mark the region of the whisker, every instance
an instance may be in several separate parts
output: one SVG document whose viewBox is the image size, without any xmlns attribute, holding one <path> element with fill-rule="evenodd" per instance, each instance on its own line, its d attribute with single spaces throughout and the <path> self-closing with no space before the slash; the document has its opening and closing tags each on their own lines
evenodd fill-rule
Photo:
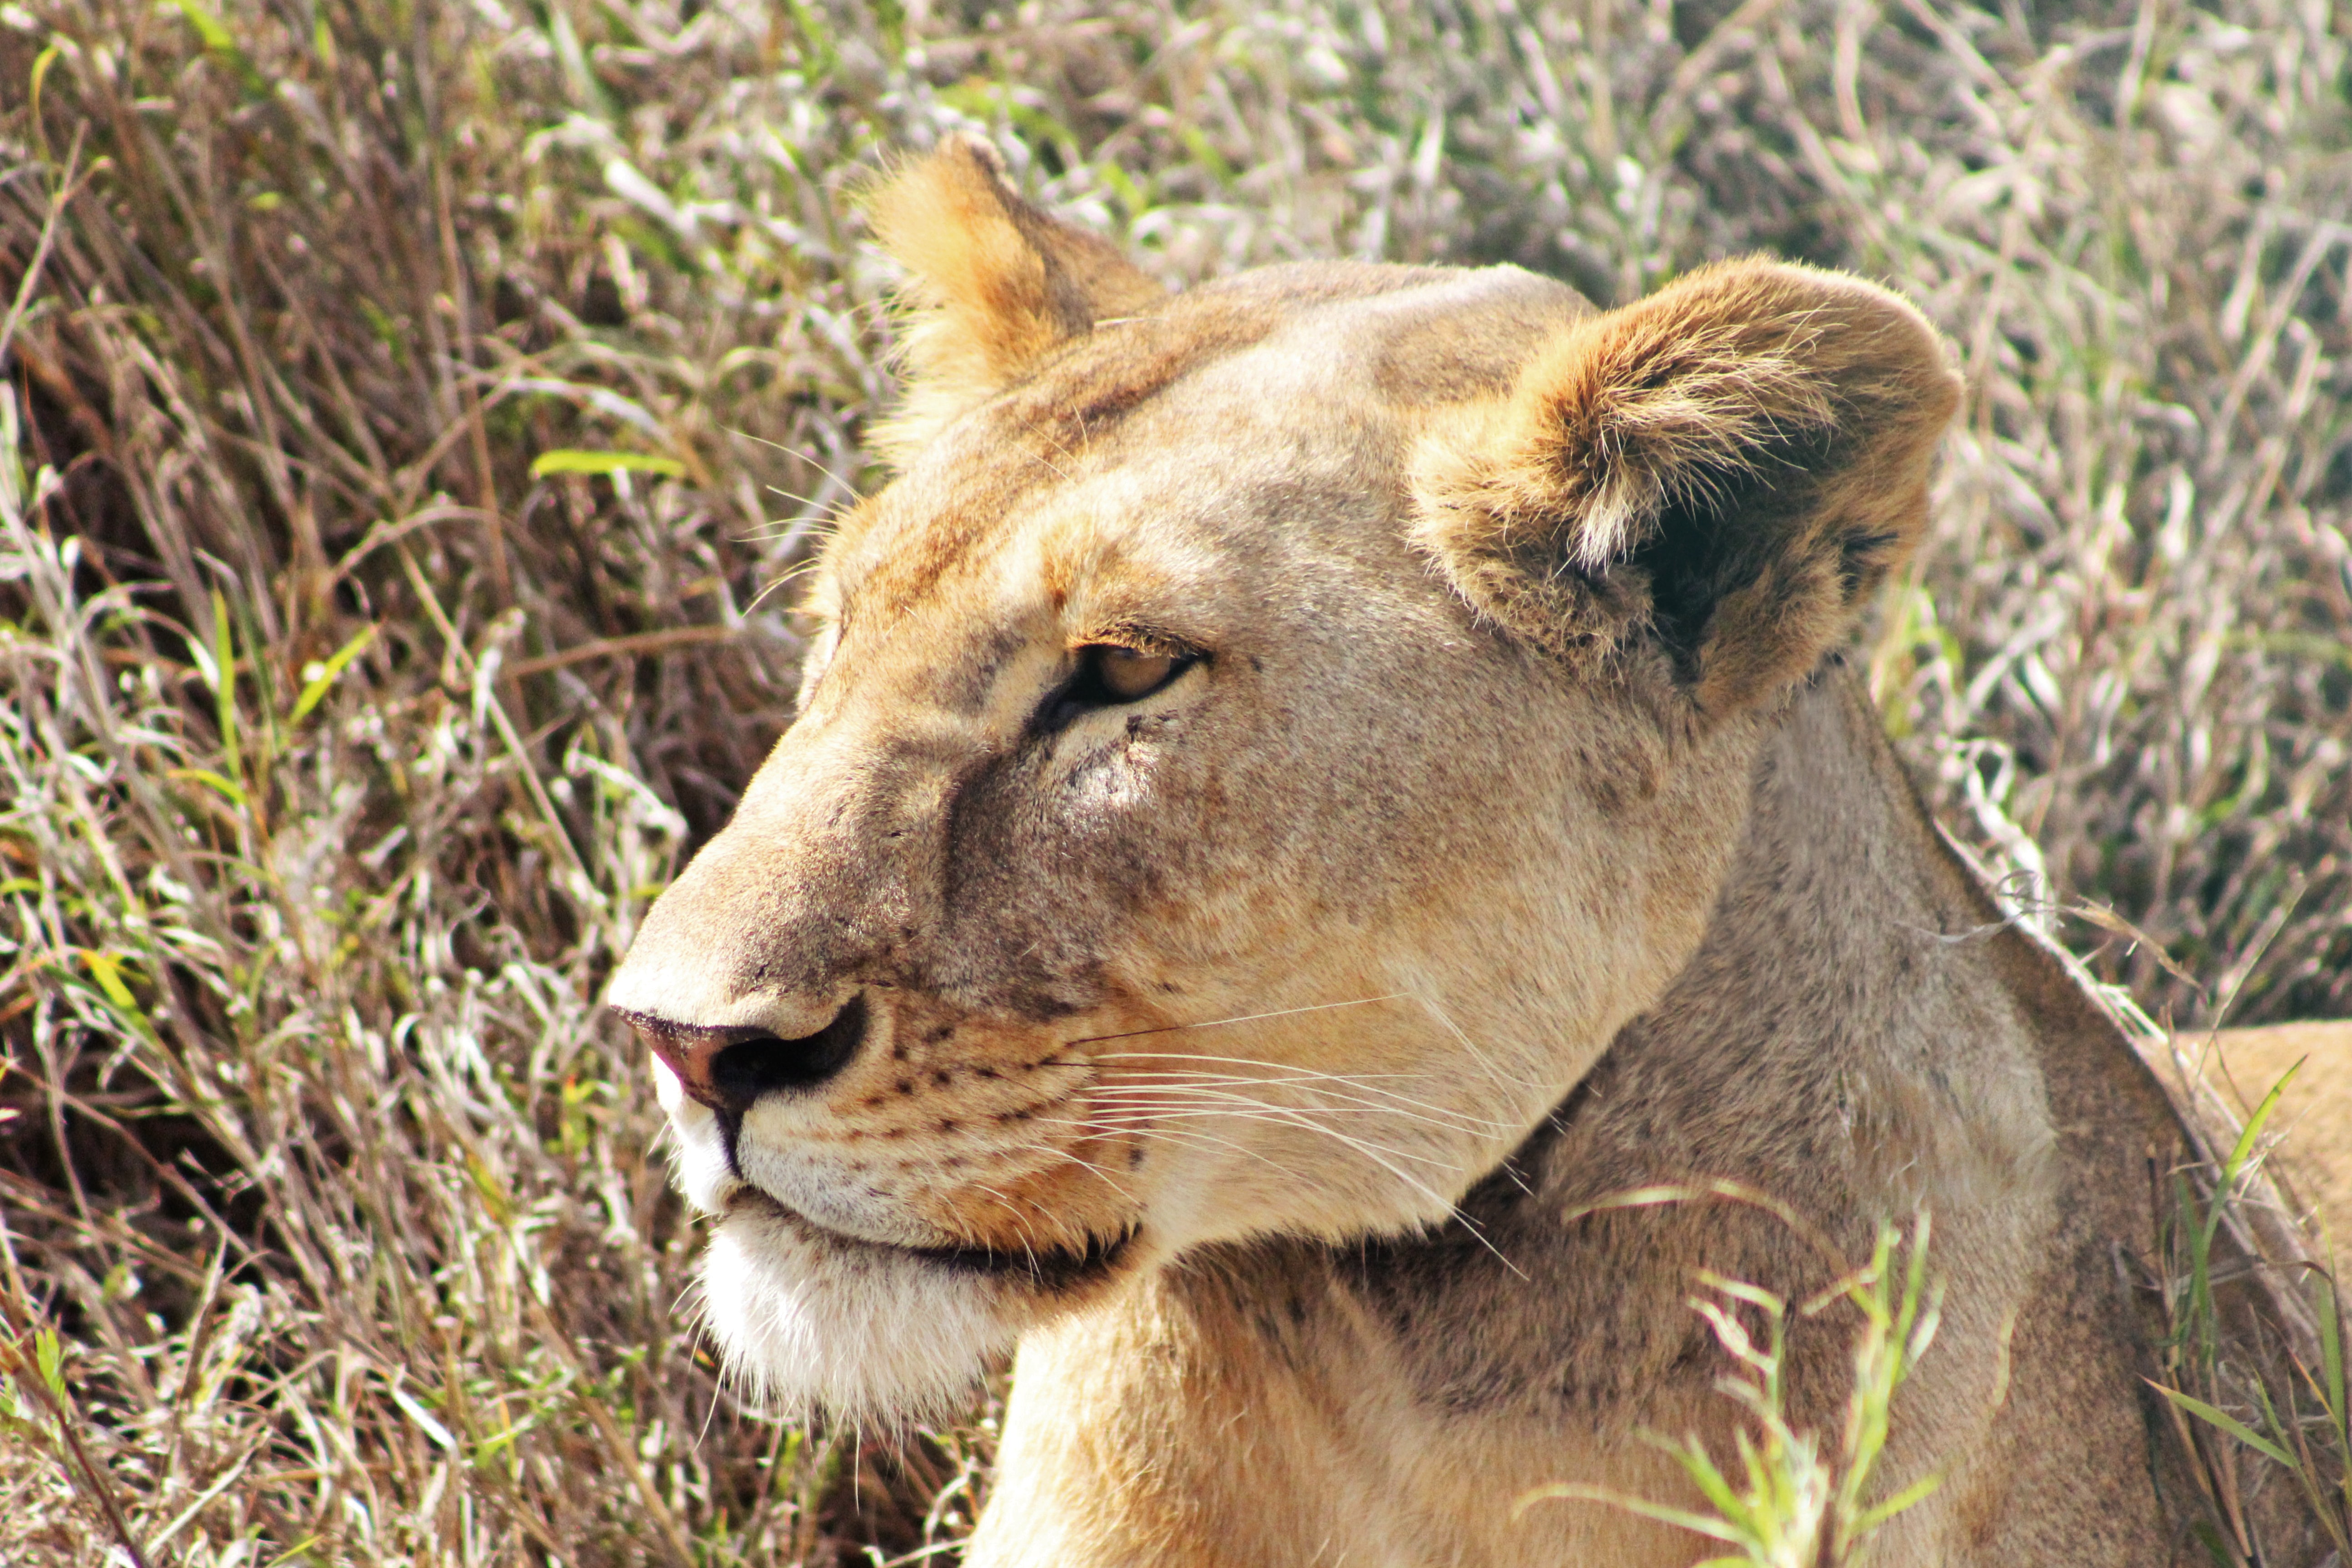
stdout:
<svg viewBox="0 0 2352 1568">
<path fill-rule="evenodd" d="M 744 614 L 748 615 L 758 607 L 768 596 L 785 586 L 800 574 L 796 572 L 790 572 L 761 588 L 744 610 Z"/>
<path fill-rule="evenodd" d="M 843 489 L 852 501 L 860 498 L 854 483 L 812 456 L 805 447 L 790 446 L 777 442 L 737 426 L 726 426 L 727 433 L 741 437 L 806 462 Z"/>
<path fill-rule="evenodd" d="M 1367 1005 L 1406 998 L 1406 993 L 1393 993 L 1388 994 L 1335 1003 L 1321 1004 L 1250 1015 L 1099 1036 L 1079 1037 L 1062 1042 L 1065 1047 L 1137 1037 L 1159 1034 L 1225 1026 L 1243 1023 Z"/>
<path fill-rule="evenodd" d="M 1289 1076 L 1296 1081 L 1317 1079 L 1355 1088 L 1444 1116 L 1455 1117 L 1470 1124 L 1507 1131 L 1517 1129 L 1516 1123 L 1475 1117 L 1471 1114 L 1381 1088 L 1370 1080 L 1376 1077 L 1417 1078 L 1435 1075 L 1356 1075 L 1326 1073 L 1291 1064 L 1226 1057 L 1137 1052 L 1105 1053 L 1096 1060 L 1146 1059 L 1183 1060 L 1263 1068 Z M 1181 1076 L 1178 1070 L 1154 1069 L 1158 1076 Z M 1236 1079 L 1244 1082 L 1277 1082 L 1281 1079 Z M 1097 1090 L 1123 1087 L 1106 1084 Z"/>
<path fill-rule="evenodd" d="M 1131 1207 L 1139 1207 L 1132 1193 L 1123 1184 L 1124 1173 L 1115 1173 L 1104 1166 L 1065 1150 L 1039 1142 L 1034 1142 L 1024 1145 L 1016 1145 L 1013 1152 L 1019 1153 L 1050 1154 L 1089 1173 L 1112 1189 L 1120 1200 Z"/>
<path fill-rule="evenodd" d="M 1408 1117 L 1458 1130 L 1486 1129 L 1506 1131 L 1516 1131 L 1518 1124 L 1480 1117 L 1440 1104 L 1391 1094 L 1384 1096 L 1388 1103 L 1343 1091 L 1349 1088 L 1363 1087 L 1371 1094 L 1382 1094 L 1378 1089 L 1355 1085 L 1351 1079 L 1326 1076 L 1284 1079 L 1204 1078 L 1202 1081 L 1166 1084 L 1135 1083 L 1098 1086 L 1094 1092 L 1097 1097 L 1139 1098 L 1186 1092 L 1216 1092 L 1230 1089 L 1268 1089 L 1297 1087 L 1321 1098 L 1310 1102 L 1318 1109 L 1355 1109 Z"/>
<path fill-rule="evenodd" d="M 1263 1121 L 1321 1133 L 1383 1170 L 1413 1191 L 1435 1202 L 1513 1274 L 1524 1279 L 1527 1275 L 1496 1247 L 1477 1221 L 1462 1210 L 1457 1203 L 1394 1162 L 1412 1162 L 1451 1169 L 1444 1162 L 1413 1155 L 1353 1136 L 1316 1120 L 1310 1113 L 1284 1107 L 1258 1105 L 1239 1109 L 1209 1109 L 1162 1113 L 1164 1119 L 1218 1119 Z M 1139 1109 L 1096 1121 L 1097 1124 L 1114 1124 L 1150 1135 L 1165 1133 L 1158 1124 L 1134 1125 L 1150 1113 Z"/>
<path fill-rule="evenodd" d="M 1137 1109 L 1094 1119 L 1097 1125 L 1125 1127 L 1155 1124 L 1158 1121 L 1226 1118 L 1292 1126 L 1323 1134 L 1346 1146 L 1371 1156 L 1382 1156 L 1450 1169 L 1449 1163 L 1431 1156 L 1410 1153 L 1359 1137 L 1315 1119 L 1310 1113 L 1282 1107 L 1241 1102 L 1228 1106 L 1155 1111 Z"/>
<path fill-rule="evenodd" d="M 1076 1166 L 1092 1174 L 1112 1189 L 1121 1201 L 1133 1207 L 1139 1207 L 1132 1194 L 1124 1184 L 1124 1173 L 1115 1173 L 1107 1167 L 1068 1150 L 1040 1141 L 1033 1141 L 1027 1143 L 1013 1145 L 1007 1152 L 1016 1154 L 1044 1154 Z M 1043 1126 L 1064 1126 L 1084 1129 L 1089 1125 L 1086 1122 L 1059 1118 L 1039 1116 L 1032 1119 L 1035 1124 Z"/>
<path fill-rule="evenodd" d="M 1172 1051 L 1104 1053 L 1094 1061 L 1150 1060 L 1261 1065 L 1306 1078 L 1337 1079 L 1344 1081 L 1367 1083 L 1387 1079 L 1419 1081 L 1439 1078 L 1434 1073 L 1388 1073 L 1333 1074 L 1292 1064 L 1261 1063 L 1255 1059 Z M 1183 1069 L 1147 1069 L 1136 1076 L 1177 1077 L 1181 1076 L 1225 1077 L 1233 1081 L 1265 1082 L 1274 1080 L 1260 1077 L 1242 1078 L 1236 1075 L 1214 1075 Z"/>
<path fill-rule="evenodd" d="M 1450 1033 L 1481 1067 L 1492 1080 L 1506 1088 L 1515 1087 L 1523 1090 L 1541 1091 L 1549 1087 L 1533 1080 L 1512 1078 L 1493 1063 L 1492 1059 L 1476 1047 L 1468 1035 L 1432 999 L 1417 993 L 1407 993 L 1411 999 L 1418 1003 Z"/>
<path fill-rule="evenodd" d="M 771 485 L 764 488 L 770 493 L 796 503 L 803 507 L 815 507 L 823 504 L 815 498 L 804 496 L 779 486 Z"/>
<path fill-rule="evenodd" d="M 1306 1112 L 1337 1115 L 1382 1115 L 1395 1117 L 1449 1131 L 1460 1131 L 1478 1126 L 1504 1127 L 1508 1124 L 1475 1121 L 1436 1108 L 1440 1114 L 1433 1115 L 1404 1107 L 1359 1101 L 1351 1104 L 1312 1104 L 1288 1108 Z M 1092 1098 L 1098 1103 L 1108 1101 L 1135 1105 L 1160 1103 L 1178 1096 L 1220 1097 L 1238 1103 L 1265 1106 L 1267 1102 L 1234 1093 L 1232 1089 L 1215 1086 L 1183 1084 L 1165 1087 L 1138 1086 L 1123 1092 L 1097 1090 Z"/>
<path fill-rule="evenodd" d="M 962 1184 L 990 1195 L 1003 1205 L 1007 1216 L 1023 1233 L 1023 1250 L 1034 1267 L 1040 1238 L 1026 1218 L 1018 1212 L 1019 1203 L 1024 1203 L 1049 1223 L 1052 1218 L 1051 1213 L 1034 1199 L 1016 1200 L 1004 1192 L 981 1182 L 967 1180 Z M 982 1241 L 980 1245 L 987 1247 L 989 1243 Z M 1053 1251 L 1049 1245 L 1045 1250 Z"/>
<path fill-rule="evenodd" d="M 1261 1152 L 1193 1129 L 1168 1129 L 1152 1126 L 1139 1125 L 1121 1128 L 1122 1134 L 1145 1138 L 1157 1138 L 1181 1147 L 1213 1146 L 1256 1160 L 1286 1177 L 1296 1177 L 1299 1173 L 1281 1164 Z M 1091 1122 L 1071 1121 L 1066 1121 L 1039 1119 L 1043 1125 L 1064 1125 L 1093 1131 L 1098 1131 Z"/>
</svg>

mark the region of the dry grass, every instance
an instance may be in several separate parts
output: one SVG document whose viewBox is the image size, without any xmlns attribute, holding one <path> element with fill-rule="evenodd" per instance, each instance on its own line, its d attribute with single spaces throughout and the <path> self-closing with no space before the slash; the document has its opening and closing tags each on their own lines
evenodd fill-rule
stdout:
<svg viewBox="0 0 2352 1568">
<path fill-rule="evenodd" d="M 782 721 L 798 645 L 781 581 L 829 508 L 872 475 L 858 434 L 887 387 L 883 268 L 847 215 L 842 187 L 892 149 L 973 121 L 1025 140 L 1024 178 L 1129 240 L 1174 282 L 1290 254 L 1520 261 L 1622 300 L 1706 257 L 1760 247 L 1894 279 L 1962 345 L 1973 392 L 1942 486 L 1937 542 L 1872 641 L 1878 689 L 1951 826 L 2049 899 L 2115 910 L 2097 964 L 2186 1023 L 2352 1013 L 2352 163 L 2346 10 L 2323 0 L 1966 10 L 1937 0 L 1587 5 L 966 5 L 457 0 L 17 1 L 0 6 L 0 1290 L 17 1366 L 0 1472 L 0 1561 L 95 1563 L 125 1537 L 154 1564 L 836 1562 L 955 1536 L 977 1496 L 966 1437 L 886 1446 L 778 1431 L 733 1413 L 677 1308 L 693 1238 L 664 1188 L 651 1097 L 595 995 L 646 901 L 725 810 Z M 531 471 L 555 450 L 628 454 L 619 475 Z"/>
</svg>

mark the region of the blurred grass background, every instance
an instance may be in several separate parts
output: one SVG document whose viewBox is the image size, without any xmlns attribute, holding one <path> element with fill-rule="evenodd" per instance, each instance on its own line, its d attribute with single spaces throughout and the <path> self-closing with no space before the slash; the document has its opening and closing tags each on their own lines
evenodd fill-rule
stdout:
<svg viewBox="0 0 2352 1568">
<path fill-rule="evenodd" d="M 1523 264 L 1618 303 L 1708 258 L 1760 248 L 1882 277 L 1917 299 L 1961 348 L 1970 393 L 1938 485 L 1935 542 L 1867 637 L 1874 689 L 1945 823 L 2105 974 L 2186 1026 L 2352 1013 L 2352 11 L 2332 1 L 1768 0 L 956 5 L 813 0 L 7 0 L 0 26 L 0 1562 L 200 1563 L 847 1563 L 953 1542 L 983 1493 L 988 1424 L 904 1439 L 779 1430 L 734 1409 L 678 1307 L 695 1243 L 665 1181 L 641 1064 L 594 1001 L 647 900 L 716 826 L 784 719 L 800 642 L 782 581 L 842 498 L 878 482 L 860 435 L 889 394 L 888 273 L 844 194 L 892 153 L 975 124 L 997 135 L 1032 194 L 1123 238 L 1172 285 L 1300 255 Z"/>
</svg>

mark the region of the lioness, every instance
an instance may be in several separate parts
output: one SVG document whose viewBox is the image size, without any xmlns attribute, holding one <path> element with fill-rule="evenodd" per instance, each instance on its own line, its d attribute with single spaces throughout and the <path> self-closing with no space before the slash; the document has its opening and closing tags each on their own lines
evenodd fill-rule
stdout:
<svg viewBox="0 0 2352 1568">
<path fill-rule="evenodd" d="M 1796 1295 L 1832 1276 L 1820 1243 L 1861 1258 L 1883 1218 L 1931 1211 L 1944 1327 L 1902 1397 L 1882 1486 L 1943 1479 L 1878 1540 L 1883 1563 L 2159 1564 L 2180 1539 L 2140 1387 L 2146 1314 L 2130 1263 L 2154 1235 L 2149 1178 L 2181 1145 L 2168 1100 L 2108 1018 L 1938 841 L 1839 651 L 1864 604 L 1922 537 L 1931 458 L 1959 392 L 1947 346 L 1901 299 L 1852 277 L 1755 260 L 1714 266 L 1612 312 L 1529 273 L 1327 263 L 1269 268 L 1169 297 L 1106 243 L 1022 202 L 982 144 L 957 141 L 878 193 L 873 214 L 919 298 L 897 480 L 845 517 L 812 581 L 815 640 L 793 722 L 719 834 L 651 910 L 610 998 L 651 1047 L 685 1193 L 713 1215 L 707 1310 L 734 1368 L 792 1405 L 886 1418 L 940 1409 L 1018 1341 L 1000 1470 L 969 1560 L 978 1564 L 1687 1564 L 1710 1543 L 1600 1502 L 1511 1503 L 1559 1479 L 1696 1507 L 1691 1483 L 1641 1432 L 1701 1435 L 1727 1458 L 1742 1412 L 1715 1390 L 1724 1354 L 1685 1300 L 1700 1268 Z M 1788 1373 L 1799 1420 L 1834 1426 L 1846 1396 L 1850 1313 L 1799 1323 Z M 1793 1206 L 1697 1201 L 1595 1208 L 1613 1194 L 1706 1178 Z"/>
</svg>

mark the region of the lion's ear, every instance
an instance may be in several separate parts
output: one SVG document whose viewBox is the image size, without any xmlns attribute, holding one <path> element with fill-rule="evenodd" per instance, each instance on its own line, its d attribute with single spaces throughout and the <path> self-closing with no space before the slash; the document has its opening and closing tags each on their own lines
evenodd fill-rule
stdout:
<svg viewBox="0 0 2352 1568">
<path fill-rule="evenodd" d="M 1017 195 L 995 148 L 974 137 L 956 134 L 929 156 L 902 168 L 871 192 L 869 216 L 883 247 L 909 274 L 901 297 L 911 309 L 906 336 L 910 377 L 906 404 L 879 437 L 886 449 L 900 459 L 920 447 L 944 421 L 1017 379 L 1052 349 L 1090 331 L 1097 321 L 1137 312 L 1162 297 L 1163 290 L 1108 241 L 1047 215 Z"/>
<path fill-rule="evenodd" d="M 1423 446 L 1415 473 L 1416 541 L 1473 606 L 1503 627 L 1579 664 L 1661 662 L 1706 719 L 1748 708 L 1809 673 L 1924 532 L 1932 452 L 1957 404 L 1959 386 L 1939 336 L 1913 308 L 1885 290 L 1850 277 L 1751 259 L 1702 269 L 1639 303 L 1573 323 L 1540 350 L 1506 399 L 1463 410 Z"/>
</svg>

